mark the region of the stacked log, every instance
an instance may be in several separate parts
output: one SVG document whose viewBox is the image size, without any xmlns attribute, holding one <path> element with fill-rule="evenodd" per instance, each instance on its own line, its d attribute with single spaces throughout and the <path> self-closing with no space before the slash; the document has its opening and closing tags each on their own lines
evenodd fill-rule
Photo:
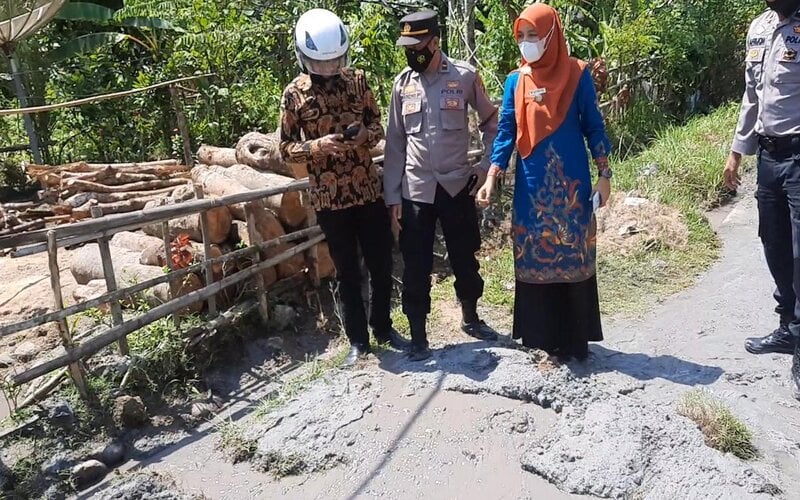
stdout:
<svg viewBox="0 0 800 500">
<path fill-rule="evenodd" d="M 169 194 L 191 182 L 189 168 L 175 160 L 165 160 L 156 162 L 95 164 L 80 162 L 54 166 L 33 164 L 26 166 L 26 174 L 41 185 L 37 200 L 17 203 L 0 204 L 0 236 L 38 229 L 52 225 L 72 222 L 88 218 L 92 207 L 100 207 L 104 215 L 130 212 L 143 209 L 148 202 Z"/>
</svg>

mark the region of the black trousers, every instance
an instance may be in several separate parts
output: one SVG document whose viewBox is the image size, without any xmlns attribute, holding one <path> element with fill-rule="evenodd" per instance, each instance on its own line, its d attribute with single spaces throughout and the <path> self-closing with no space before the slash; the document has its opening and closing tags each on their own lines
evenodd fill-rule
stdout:
<svg viewBox="0 0 800 500">
<path fill-rule="evenodd" d="M 484 283 L 479 273 L 479 264 L 475 254 L 480 248 L 480 231 L 475 202 L 467 188 L 452 198 L 444 188 L 438 186 L 433 204 L 403 200 L 400 239 L 400 245 L 404 261 L 402 302 L 404 312 L 411 321 L 424 319 L 431 310 L 431 276 L 433 264 L 433 249 L 437 219 L 441 224 L 451 267 L 455 277 L 455 292 L 461 304 L 474 304 L 482 296 Z M 426 339 L 411 339 L 416 342 L 422 342 Z"/>
<path fill-rule="evenodd" d="M 776 285 L 775 298 L 777 302 L 776 312 L 780 315 L 782 324 L 787 325 L 794 335 L 800 335 L 800 254 L 800 147 L 793 151 L 777 152 L 769 152 L 760 147 L 758 154 L 757 171 L 758 186 L 756 194 L 759 214 L 759 235 L 762 241 L 768 266 Z"/>
<path fill-rule="evenodd" d="M 336 269 L 337 289 L 343 308 L 343 316 L 346 334 L 352 344 L 369 344 L 369 338 L 365 308 L 361 291 L 362 283 L 360 260 L 359 255 L 363 256 L 369 274 L 370 284 L 370 303 L 369 324 L 377 334 L 386 333 L 391 328 L 390 307 L 392 284 L 392 250 L 393 240 L 388 211 L 382 199 L 371 204 L 336 210 L 325 210 L 317 212 L 318 222 L 328 241 L 330 254 Z"/>
</svg>

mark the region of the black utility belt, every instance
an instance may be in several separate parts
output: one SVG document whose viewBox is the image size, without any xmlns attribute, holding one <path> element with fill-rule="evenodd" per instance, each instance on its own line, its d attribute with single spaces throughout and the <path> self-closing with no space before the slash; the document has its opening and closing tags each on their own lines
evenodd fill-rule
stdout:
<svg viewBox="0 0 800 500">
<path fill-rule="evenodd" d="M 780 137 L 758 136 L 758 142 L 761 148 L 768 152 L 773 153 L 789 152 L 790 151 L 800 150 L 800 134 L 797 135 L 785 136 Z"/>
</svg>

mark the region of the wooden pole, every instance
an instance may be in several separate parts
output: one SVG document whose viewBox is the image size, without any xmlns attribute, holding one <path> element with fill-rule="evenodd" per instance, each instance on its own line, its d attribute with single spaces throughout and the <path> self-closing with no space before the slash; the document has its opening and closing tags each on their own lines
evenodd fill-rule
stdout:
<svg viewBox="0 0 800 500">
<path fill-rule="evenodd" d="M 207 262 L 211 253 L 211 245 L 207 212 L 203 210 L 200 214 L 201 230 L 203 239 L 204 255 L 204 267 L 206 283 L 207 286 L 214 282 L 213 267 Z M 213 317 L 217 314 L 216 301 L 216 297 L 212 296 L 208 300 L 208 310 L 209 316 Z M 204 191 L 202 185 L 198 184 L 193 184 L 194 191 L 196 199 L 201 200 L 204 198 Z"/>
<path fill-rule="evenodd" d="M 269 319 L 269 311 L 264 282 L 262 273 L 257 273 L 254 278 L 260 314 L 265 324 Z M 251 245 L 259 245 L 262 241 L 261 236 L 256 229 L 256 219 L 253 206 L 250 203 L 245 205 L 246 224 L 247 230 Z M 253 255 L 254 265 L 257 265 L 261 259 L 260 253 L 258 252 Z"/>
<path fill-rule="evenodd" d="M 107 236 L 100 236 L 97 240 L 101 258 L 107 291 L 112 292 L 117 290 L 117 286 L 113 264 Z M 121 307 L 119 301 L 112 301 L 110 305 L 111 307 L 112 319 L 114 326 L 118 326 L 123 323 L 123 319 Z M 119 338 L 119 350 L 122 355 L 128 355 L 129 349 L 126 338 Z M 94 206 L 90 211 L 92 218 L 102 218 L 102 208 Z"/>
<path fill-rule="evenodd" d="M 191 138 L 183 110 L 182 104 L 175 85 L 174 84 L 169 86 L 169 90 L 171 97 L 173 107 L 175 112 L 177 124 L 182 138 L 185 165 L 192 167 L 194 163 L 191 146 Z"/>
<path fill-rule="evenodd" d="M 164 221 L 162 224 L 162 235 L 165 251 L 165 259 L 170 272 L 168 274 L 169 280 L 170 296 L 174 298 L 178 289 L 173 273 L 175 270 L 174 264 L 172 260 L 171 251 L 169 225 L 169 221 Z M 173 323 L 177 329 L 180 325 L 180 315 L 176 313 L 173 316 Z"/>
<path fill-rule="evenodd" d="M 249 202 L 292 191 L 297 191 L 309 188 L 309 179 L 299 179 L 288 185 L 247 191 L 218 198 L 211 198 L 200 200 L 191 200 L 180 203 L 144 209 L 137 212 L 107 215 L 101 220 L 95 220 L 91 219 L 55 228 L 59 245 L 63 247 L 62 240 L 72 237 L 88 236 L 89 240 L 96 239 L 101 232 L 108 236 L 120 231 L 138 228 L 148 224 L 153 224 L 215 208 Z M 37 230 L 30 232 L 0 237 L 0 248 L 9 248 L 29 244 L 46 242 L 46 230 Z"/>
<path fill-rule="evenodd" d="M 60 280 L 60 272 L 58 264 L 56 240 L 54 231 L 48 231 L 48 261 L 50 274 L 51 286 L 54 296 L 54 304 L 56 312 L 62 310 L 64 306 Z M 69 364 L 69 373 L 80 395 L 84 400 L 88 400 L 89 394 L 84 372 L 80 361 Z M 73 342 L 66 319 L 61 319 L 57 323 L 64 348 L 69 352 L 73 347 Z"/>
<path fill-rule="evenodd" d="M 214 74 L 202 74 L 172 80 L 155 84 L 145 87 L 134 89 L 93 96 L 63 103 L 41 106 L 5 109 L 0 109 L 0 116 L 14 115 L 47 112 L 59 109 L 78 106 L 88 103 L 114 99 L 136 94 L 182 82 L 208 77 Z"/>
<path fill-rule="evenodd" d="M 305 253 L 305 257 L 308 270 L 308 278 L 313 288 L 319 288 L 321 281 L 319 275 L 318 254 L 316 246 L 311 248 Z M 311 204 L 309 195 L 307 191 L 302 191 L 302 201 L 307 210 L 307 216 L 306 223 L 307 227 L 311 227 L 317 225 L 316 212 Z"/>
<path fill-rule="evenodd" d="M 205 265 L 204 263 L 198 263 L 185 268 L 176 270 L 170 275 L 159 276 L 120 290 L 106 293 L 98 297 L 68 307 L 62 310 L 49 313 L 16 323 L 0 325 L 0 338 L 46 323 L 60 320 L 106 303 L 125 299 L 159 284 L 167 282 L 171 279 L 177 280 L 197 271 L 202 271 Z M 321 234 L 319 227 L 315 226 L 290 233 L 262 243 L 256 246 L 252 246 L 227 253 L 208 261 L 212 266 L 251 255 L 257 252 L 309 237 L 315 237 Z"/>
<path fill-rule="evenodd" d="M 324 235 L 319 235 L 305 242 L 299 244 L 283 253 L 237 272 L 201 289 L 155 307 L 146 313 L 114 327 L 76 346 L 65 354 L 42 363 L 24 372 L 11 376 L 12 384 L 19 385 L 28 382 L 76 361 L 91 356 L 110 344 L 143 327 L 157 320 L 181 310 L 190 305 L 215 295 L 223 289 L 250 278 L 261 272 L 305 251 L 310 247 L 324 240 Z"/>
</svg>

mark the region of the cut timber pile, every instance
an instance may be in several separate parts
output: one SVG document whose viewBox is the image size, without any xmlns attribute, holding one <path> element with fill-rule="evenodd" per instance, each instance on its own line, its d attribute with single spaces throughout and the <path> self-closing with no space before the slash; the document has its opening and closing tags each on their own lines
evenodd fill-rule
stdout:
<svg viewBox="0 0 800 500">
<path fill-rule="evenodd" d="M 142 210 L 148 202 L 170 194 L 190 182 L 189 168 L 175 160 L 163 160 L 154 162 L 138 163 L 94 164 L 83 162 L 54 166 L 30 164 L 26 168 L 26 174 L 41 185 L 37 200 L 18 203 L 8 203 L 0 205 L 0 236 L 43 228 L 49 225 L 68 223 L 90 217 L 90 211 L 93 206 L 100 207 L 104 215 Z"/>
</svg>

